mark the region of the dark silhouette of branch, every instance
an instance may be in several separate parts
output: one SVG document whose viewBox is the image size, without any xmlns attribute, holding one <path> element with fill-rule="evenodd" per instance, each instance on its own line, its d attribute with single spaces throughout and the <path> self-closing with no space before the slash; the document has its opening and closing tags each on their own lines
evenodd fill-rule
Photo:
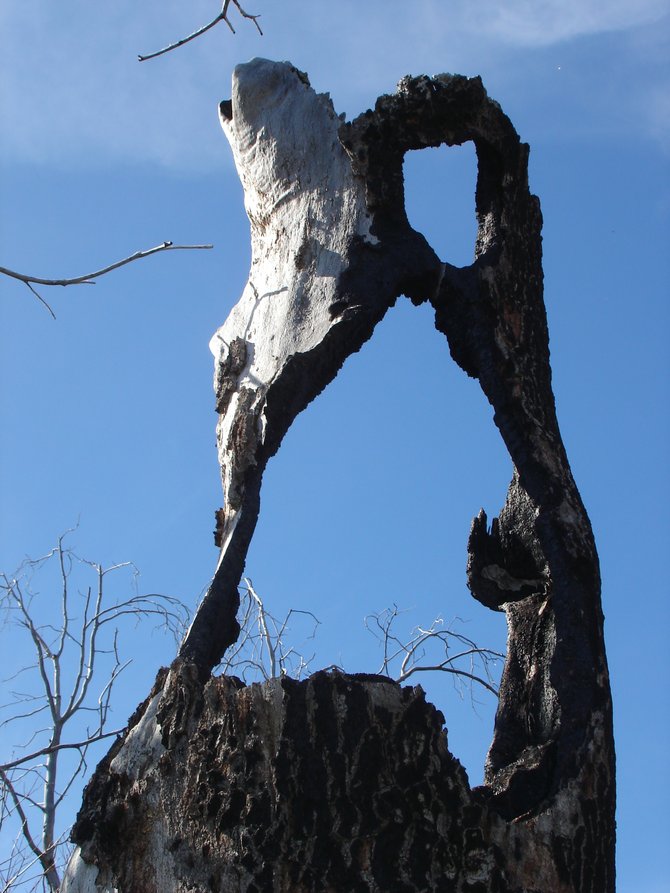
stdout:
<svg viewBox="0 0 670 893">
<path fill-rule="evenodd" d="M 180 47 L 200 36 L 215 26 L 223 20 L 234 35 L 235 30 L 228 17 L 228 12 L 231 0 L 224 0 L 221 11 L 216 17 L 206 24 L 185 37 L 168 45 L 160 50 L 146 55 L 137 55 L 140 62 L 155 58 Z M 232 0 L 233 5 L 235 6 L 242 17 L 253 22 L 261 36 L 263 33 L 258 22 L 259 16 L 248 13 L 243 9 L 238 0 Z"/>
<path fill-rule="evenodd" d="M 47 279 L 17 272 L 4 267 L 0 266 L 0 273 L 23 282 L 44 305 L 55 319 L 55 314 L 50 306 L 33 287 L 33 284 L 51 286 L 66 286 L 82 284 L 95 284 L 95 279 L 127 264 L 163 251 L 174 250 L 202 250 L 214 248 L 212 244 L 194 245 L 175 245 L 170 241 L 166 241 L 161 244 L 152 248 L 136 252 L 125 258 L 96 271 L 73 278 L 63 279 Z"/>
</svg>

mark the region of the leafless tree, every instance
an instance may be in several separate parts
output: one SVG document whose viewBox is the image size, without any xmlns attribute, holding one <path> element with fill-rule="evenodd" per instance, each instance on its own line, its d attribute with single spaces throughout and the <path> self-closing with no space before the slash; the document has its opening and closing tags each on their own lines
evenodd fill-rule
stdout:
<svg viewBox="0 0 670 893">
<path fill-rule="evenodd" d="M 162 595 L 140 595 L 136 590 L 137 570 L 129 561 L 107 567 L 82 558 L 63 543 L 67 533 L 59 538 L 56 547 L 40 558 L 26 560 L 14 575 L 0 574 L 0 604 L 4 613 L 4 632 L 12 638 L 12 655 L 30 654 L 2 684 L 3 701 L 0 705 L 0 725 L 5 739 L 12 742 L 0 756 L 0 834 L 12 840 L 8 854 L 0 862 L 1 891 L 38 888 L 57 892 L 66 849 L 65 834 L 58 824 L 59 809 L 86 769 L 89 749 L 97 743 L 122 733 L 124 728 L 111 725 L 111 704 L 116 681 L 131 662 L 120 655 L 120 637 L 126 624 L 149 619 L 176 636 L 183 634 L 187 611 L 177 599 Z M 124 580 L 125 596 L 109 599 L 109 578 L 124 573 L 132 575 Z"/>
<path fill-rule="evenodd" d="M 220 22 L 224 21 L 234 35 L 235 30 L 229 18 L 229 11 L 231 2 L 242 18 L 252 21 L 261 36 L 263 33 L 258 21 L 259 15 L 251 14 L 245 11 L 237 0 L 223 0 L 220 12 L 209 22 L 203 26 L 197 29 L 185 37 L 178 40 L 153 53 L 137 56 L 140 62 L 155 58 L 180 47 L 198 37 L 214 27 Z"/>
<path fill-rule="evenodd" d="M 93 272 L 76 277 L 65 279 L 48 279 L 14 271 L 4 267 L 0 266 L 0 274 L 22 281 L 46 308 L 55 320 L 56 316 L 52 308 L 37 291 L 33 286 L 37 285 L 50 286 L 66 286 L 82 284 L 90 285 L 95 284 L 96 279 L 124 265 L 160 252 L 171 250 L 197 250 L 210 249 L 214 246 L 210 244 L 196 245 L 175 245 L 170 241 L 165 241 L 159 245 L 149 249 L 139 251 L 118 261 Z"/>
</svg>

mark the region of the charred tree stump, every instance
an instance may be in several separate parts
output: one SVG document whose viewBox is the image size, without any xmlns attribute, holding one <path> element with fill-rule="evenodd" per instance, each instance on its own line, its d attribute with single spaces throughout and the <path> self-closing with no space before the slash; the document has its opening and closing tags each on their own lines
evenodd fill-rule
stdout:
<svg viewBox="0 0 670 893">
<path fill-rule="evenodd" d="M 336 116 L 329 98 L 314 94 L 306 76 L 288 64 L 254 60 L 234 72 L 232 101 L 221 103 L 221 118 L 243 184 L 252 237 L 252 269 L 242 297 L 214 338 L 217 437 L 226 501 L 216 520 L 220 556 L 214 578 L 173 666 L 159 674 L 154 689 L 94 775 L 72 835 L 77 847 L 63 883 L 65 891 L 166 891 L 479 891 L 483 893 L 611 893 L 614 889 L 614 754 L 609 683 L 604 647 L 598 560 L 590 524 L 571 473 L 555 414 L 543 294 L 540 206 L 527 187 L 528 148 L 478 79 L 447 75 L 402 79 L 396 92 L 349 124 Z M 418 304 L 429 301 L 456 363 L 481 383 L 515 468 L 505 504 L 490 526 L 483 511 L 473 520 L 468 546 L 467 581 L 476 600 L 508 617 L 508 650 L 484 785 L 474 790 L 448 748 L 442 717 L 416 688 L 401 688 L 385 679 L 320 672 L 302 683 L 285 678 L 252 687 L 210 673 L 237 636 L 238 586 L 258 514 L 262 473 L 297 414 L 331 381 L 402 293 Z M 472 140 L 478 157 L 476 205 L 479 228 L 473 264 L 462 269 L 443 262 L 406 220 L 401 163 L 408 150 Z"/>
</svg>

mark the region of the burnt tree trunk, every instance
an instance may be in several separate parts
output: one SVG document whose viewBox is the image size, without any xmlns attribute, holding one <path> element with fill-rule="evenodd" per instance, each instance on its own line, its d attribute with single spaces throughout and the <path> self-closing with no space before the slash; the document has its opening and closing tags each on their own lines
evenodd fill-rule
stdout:
<svg viewBox="0 0 670 893">
<path fill-rule="evenodd" d="M 403 79 L 394 93 L 349 124 L 336 116 L 328 97 L 315 95 L 306 76 L 288 64 L 257 60 L 235 69 L 232 100 L 221 104 L 221 119 L 243 183 L 252 236 L 252 265 L 244 295 L 214 337 L 217 435 L 226 501 L 219 519 L 220 556 L 216 573 L 173 666 L 159 674 L 154 689 L 90 781 L 73 834 L 77 847 L 63 883 L 66 891 L 195 891 L 535 891 L 539 893 L 611 893 L 614 889 L 614 755 L 609 684 L 603 639 L 599 567 L 590 524 L 572 476 L 558 427 L 552 391 L 541 260 L 541 212 L 527 180 L 528 148 L 478 79 L 447 75 Z M 477 601 L 508 616 L 508 650 L 484 785 L 472 790 L 459 763 L 449 752 L 441 714 L 425 702 L 420 688 L 402 688 L 382 678 L 321 671 L 302 683 L 286 678 L 245 688 L 237 679 L 210 675 L 237 633 L 238 586 L 258 514 L 262 473 L 295 417 L 333 379 L 347 357 L 359 349 L 400 294 L 434 305 L 436 323 L 461 369 L 480 381 L 515 467 L 505 505 L 490 527 L 483 511 L 473 521 L 468 545 L 467 580 Z M 478 157 L 476 258 L 466 269 L 445 264 L 406 220 L 401 163 L 408 150 L 472 140 Z"/>
</svg>

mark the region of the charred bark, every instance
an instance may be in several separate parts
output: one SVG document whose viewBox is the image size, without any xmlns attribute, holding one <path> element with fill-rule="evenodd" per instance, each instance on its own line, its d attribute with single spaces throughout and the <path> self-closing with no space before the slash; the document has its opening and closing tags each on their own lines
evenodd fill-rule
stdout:
<svg viewBox="0 0 670 893">
<path fill-rule="evenodd" d="M 448 75 L 402 79 L 397 92 L 349 124 L 337 118 L 328 97 L 314 94 L 306 77 L 288 64 L 258 60 L 235 69 L 232 100 L 221 104 L 221 118 L 242 180 L 251 227 L 252 261 L 249 282 L 229 318 L 213 338 L 218 444 L 226 500 L 216 519 L 220 556 L 214 579 L 171 670 L 162 676 L 128 732 L 98 769 L 89 787 L 72 838 L 79 846 L 65 882 L 65 890 L 181 891 L 328 890 L 523 891 L 601 893 L 614 890 L 614 752 L 597 555 L 590 524 L 571 473 L 556 419 L 543 295 L 540 206 L 527 187 L 528 148 L 478 79 Z M 400 295 L 432 304 L 454 360 L 482 385 L 515 468 L 505 505 L 490 527 L 483 511 L 473 520 L 468 546 L 468 583 L 479 602 L 508 616 L 508 651 L 484 785 L 472 791 L 458 762 L 448 753 L 442 718 L 419 693 L 381 680 L 321 673 L 300 684 L 286 678 L 246 689 L 235 679 L 210 678 L 211 670 L 237 635 L 238 586 L 258 514 L 263 471 L 295 417 L 330 382 Z M 462 269 L 443 262 L 406 220 L 401 163 L 408 150 L 472 140 L 478 157 L 476 205 L 479 228 L 473 264 Z"/>
</svg>

